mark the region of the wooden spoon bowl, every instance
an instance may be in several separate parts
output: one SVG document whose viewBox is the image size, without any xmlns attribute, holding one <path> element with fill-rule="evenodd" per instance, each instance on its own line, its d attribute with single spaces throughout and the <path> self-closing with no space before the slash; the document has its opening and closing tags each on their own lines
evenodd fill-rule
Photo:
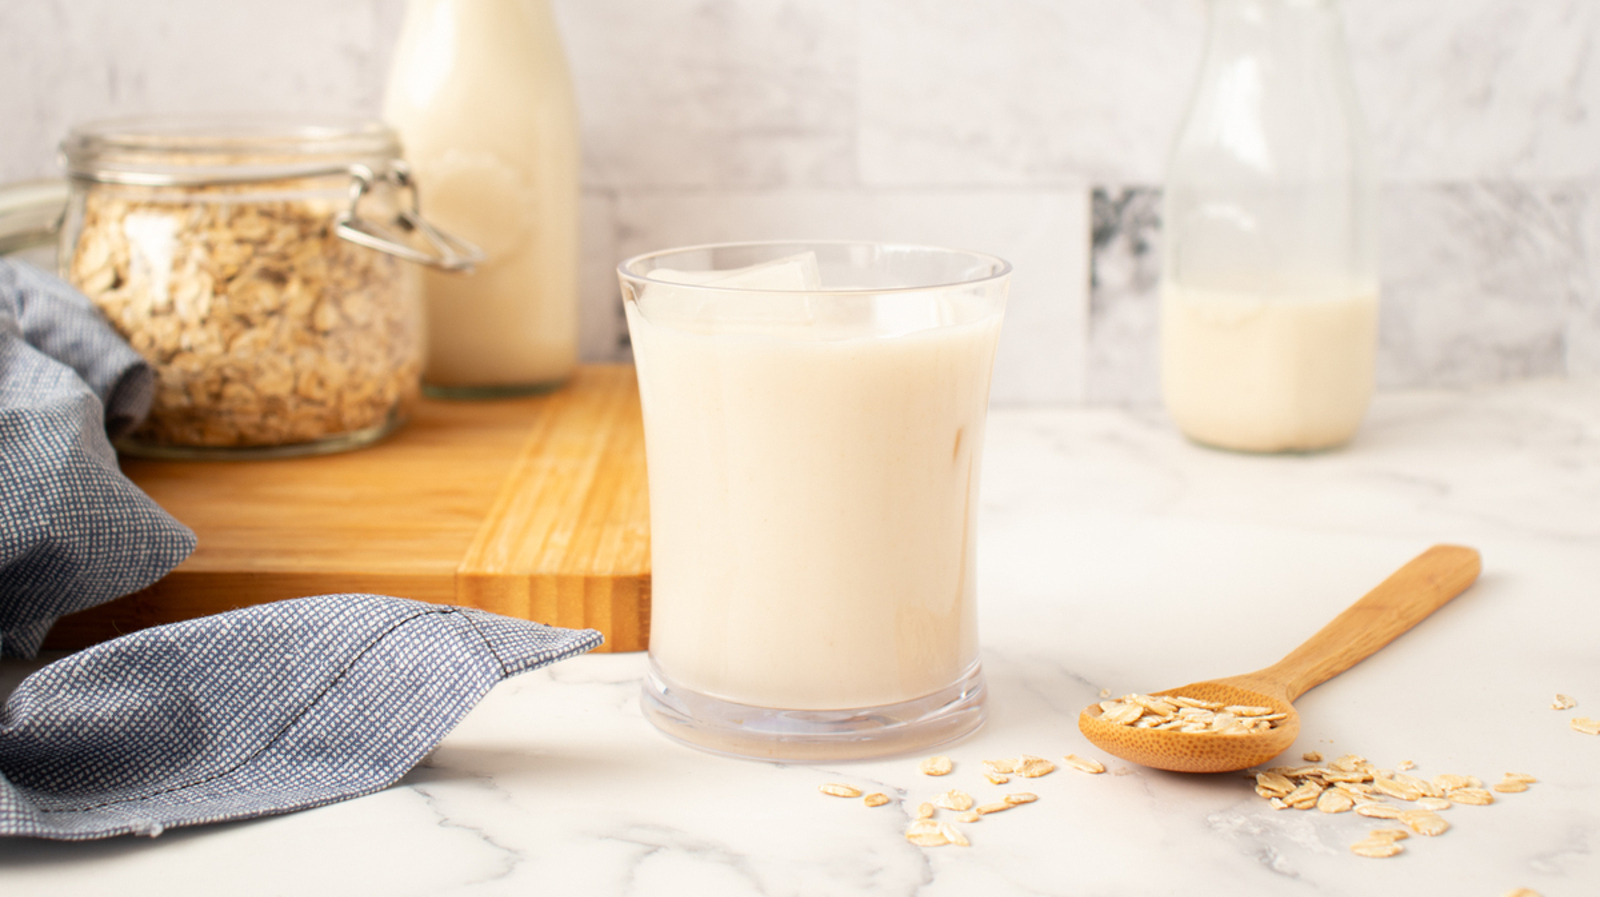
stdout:
<svg viewBox="0 0 1600 897">
<path fill-rule="evenodd" d="M 1480 554 L 1472 548 L 1443 545 L 1433 547 L 1406 564 L 1278 663 L 1257 672 L 1150 693 L 1156 696 L 1178 695 L 1233 705 L 1267 706 L 1286 716 L 1269 729 L 1247 734 L 1195 733 L 1120 725 L 1103 721 L 1098 702 L 1080 713 L 1079 728 L 1094 745 L 1109 753 L 1138 764 L 1174 771 L 1211 773 L 1239 770 L 1261 765 L 1289 748 L 1298 736 L 1301 722 L 1291 702 L 1308 690 L 1350 668 L 1390 642 L 1466 589 L 1477 577 L 1481 568 Z"/>
<path fill-rule="evenodd" d="M 1098 703 L 1081 711 L 1078 728 L 1093 743 L 1109 753 L 1138 764 L 1179 772 L 1214 772 L 1244 769 L 1264 763 L 1289 748 L 1299 735 L 1299 715 L 1280 688 L 1264 692 L 1252 677 L 1242 676 L 1231 679 L 1207 681 L 1151 693 L 1155 696 L 1178 695 L 1231 705 L 1267 706 L 1287 715 L 1272 728 L 1251 734 L 1225 735 L 1172 731 L 1157 731 L 1104 722 Z"/>
</svg>

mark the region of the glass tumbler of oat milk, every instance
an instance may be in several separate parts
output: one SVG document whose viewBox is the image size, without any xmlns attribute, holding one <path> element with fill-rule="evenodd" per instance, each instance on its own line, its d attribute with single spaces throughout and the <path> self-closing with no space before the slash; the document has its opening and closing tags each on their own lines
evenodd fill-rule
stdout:
<svg viewBox="0 0 1600 897">
<path fill-rule="evenodd" d="M 1010 273 L 1006 261 L 974 252 L 871 243 L 735 243 L 667 251 L 630 258 L 619 269 L 642 401 L 651 508 L 652 592 L 650 667 L 641 699 L 648 718 L 670 737 L 716 752 L 778 760 L 846 759 L 910 752 L 959 737 L 981 725 L 985 707 L 976 628 L 975 550 L 980 460 L 990 379 Z"/>
<path fill-rule="evenodd" d="M 1354 436 L 1373 392 L 1378 320 L 1377 187 L 1346 54 L 1338 0 L 1210 0 L 1206 49 L 1190 106 L 1174 147 L 1164 191 L 1161 344 L 1163 397 L 1179 429 L 1196 442 L 1229 449 L 1258 452 L 1309 451 L 1337 446 Z"/>
</svg>

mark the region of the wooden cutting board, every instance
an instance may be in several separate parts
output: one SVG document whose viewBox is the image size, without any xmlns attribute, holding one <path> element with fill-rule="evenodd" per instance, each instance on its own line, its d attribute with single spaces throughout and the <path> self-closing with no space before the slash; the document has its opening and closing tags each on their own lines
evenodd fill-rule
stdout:
<svg viewBox="0 0 1600 897">
<path fill-rule="evenodd" d="M 51 632 L 46 648 L 77 648 L 141 628 L 280 599 L 336 592 L 373 592 L 432 602 L 465 605 L 561 626 L 598 628 L 607 638 L 603 651 L 637 651 L 647 646 L 650 612 L 648 505 L 639 400 L 632 366 L 589 366 L 559 391 L 543 396 L 460 402 L 424 400 L 407 426 L 379 444 L 344 454 L 270 461 L 156 461 L 123 459 L 123 471 L 154 500 L 197 533 L 199 545 L 192 556 L 152 588 L 62 619 Z"/>
</svg>

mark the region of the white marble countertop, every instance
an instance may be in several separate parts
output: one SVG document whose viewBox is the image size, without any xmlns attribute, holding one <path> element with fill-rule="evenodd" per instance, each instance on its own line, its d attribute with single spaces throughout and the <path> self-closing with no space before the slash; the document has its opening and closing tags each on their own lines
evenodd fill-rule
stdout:
<svg viewBox="0 0 1600 897">
<path fill-rule="evenodd" d="M 1573 715 L 1600 716 L 1600 383 L 1543 382 L 1476 391 L 1381 395 L 1356 443 L 1334 454 L 1251 458 L 1186 445 L 1158 412 L 1000 409 L 991 415 L 979 552 L 983 654 L 992 700 L 988 725 L 944 751 L 958 767 L 942 780 L 917 774 L 916 757 L 823 767 L 785 766 L 713 757 L 662 739 L 641 718 L 636 699 L 643 655 L 589 655 L 502 684 L 402 783 L 376 795 L 290 816 L 85 844 L 0 842 L 0 892 L 10 895 L 582 894 L 587 895 L 1245 895 L 1502 894 L 1521 886 L 1548 896 L 1600 890 L 1600 739 L 1570 730 Z M 1411 761 L 1420 776 L 1456 771 L 1496 782 L 1509 770 L 1539 777 L 1529 791 L 1442 812 L 1453 828 L 1437 838 L 1412 837 L 1394 859 L 1362 859 L 1347 848 L 1380 820 L 1270 808 L 1240 775 L 1197 777 L 1150 771 L 1102 756 L 1075 729 L 1076 712 L 1106 688 L 1118 694 L 1253 670 L 1273 662 L 1405 561 L 1438 541 L 1480 548 L 1485 573 L 1469 591 L 1367 662 L 1301 698 L 1302 736 L 1289 755 L 1360 753 L 1384 768 Z M 1006 790 L 983 782 L 981 760 L 1032 753 L 1058 760 L 1067 751 L 1107 759 L 1111 774 L 1092 776 L 1066 769 L 1026 782 L 1039 801 L 964 827 L 971 847 L 918 848 L 902 838 L 910 810 L 950 786 L 987 796 Z M 823 782 L 846 782 L 898 798 L 883 808 L 819 795 Z M 1551 710 L 1556 692 L 1579 700 L 1573 711 Z M 0 665 L 5 688 L 28 667 Z"/>
</svg>

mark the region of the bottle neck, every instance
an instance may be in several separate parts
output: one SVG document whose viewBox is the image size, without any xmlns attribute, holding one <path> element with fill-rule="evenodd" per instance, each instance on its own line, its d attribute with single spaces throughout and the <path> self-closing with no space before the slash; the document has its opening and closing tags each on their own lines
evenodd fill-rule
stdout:
<svg viewBox="0 0 1600 897">
<path fill-rule="evenodd" d="M 1210 0 L 1207 39 L 1207 59 L 1245 55 L 1289 60 L 1300 59 L 1309 62 L 1336 60 L 1342 65 L 1346 53 L 1340 3 L 1336 0 Z"/>
</svg>

